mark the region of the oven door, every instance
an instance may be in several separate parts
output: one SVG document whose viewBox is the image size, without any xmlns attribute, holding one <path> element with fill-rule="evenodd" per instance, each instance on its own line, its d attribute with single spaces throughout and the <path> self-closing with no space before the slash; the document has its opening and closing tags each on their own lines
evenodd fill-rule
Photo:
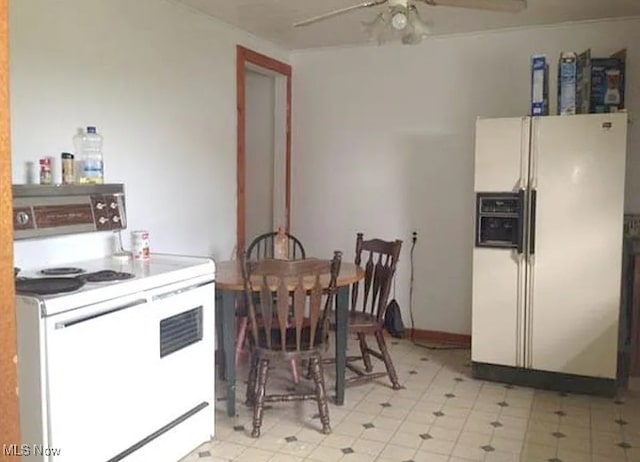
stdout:
<svg viewBox="0 0 640 462">
<path fill-rule="evenodd" d="M 116 448 L 126 447 L 132 434 L 138 431 L 141 425 L 146 426 L 145 417 L 138 412 L 145 389 L 149 385 L 147 379 L 149 358 L 155 354 L 157 347 L 154 343 L 155 327 L 147 321 L 150 310 L 150 302 L 144 294 L 105 302 L 47 318 L 46 323 L 46 341 L 49 423 L 48 428 L 50 445 L 61 450 L 62 459 L 68 462 L 80 462 L 90 460 L 108 461 L 114 454 Z"/>
<path fill-rule="evenodd" d="M 53 316 L 47 326 L 50 418 L 50 443 L 63 449 L 69 462 L 86 461 L 89 453 L 92 460 L 115 461 L 122 460 L 131 461 L 146 460 L 171 461 L 178 459 L 213 435 L 214 381 L 214 284 L 210 281 L 195 280 L 162 287 L 129 299 L 97 305 L 78 315 Z M 188 440 L 172 441 L 171 447 L 160 451 L 160 442 L 175 427 L 197 417 L 209 423 L 206 428 L 190 432 Z M 209 414 L 210 418 L 202 419 L 203 413 Z M 175 450 L 179 457 L 171 455 L 171 450 Z"/>
</svg>

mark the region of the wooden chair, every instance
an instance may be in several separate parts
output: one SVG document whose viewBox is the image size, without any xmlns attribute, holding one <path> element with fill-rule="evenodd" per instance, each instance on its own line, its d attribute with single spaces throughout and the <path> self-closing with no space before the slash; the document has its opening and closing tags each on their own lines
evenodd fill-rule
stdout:
<svg viewBox="0 0 640 462">
<path fill-rule="evenodd" d="M 251 243 L 247 249 L 247 259 L 252 260 L 257 260 L 272 259 L 274 256 L 274 239 L 278 232 L 273 231 L 257 236 Z M 288 239 L 288 251 L 289 259 L 293 260 L 306 258 L 305 250 L 301 242 L 294 236 L 288 233 L 285 233 Z"/>
<path fill-rule="evenodd" d="M 346 379 L 347 385 L 354 384 L 387 376 L 391 382 L 393 389 L 401 389 L 398 377 L 384 338 L 384 323 L 385 313 L 402 244 L 402 240 L 386 241 L 378 239 L 364 240 L 362 232 L 357 234 L 355 264 L 364 265 L 365 277 L 363 281 L 354 284 L 351 294 L 351 306 L 348 318 L 348 333 L 357 335 L 359 342 L 361 356 L 348 356 L 346 367 L 354 372 L 357 376 Z M 372 356 L 382 361 L 387 371 L 373 373 Z M 374 336 L 378 346 L 377 351 L 367 344 L 367 338 L 370 334 Z M 363 361 L 364 369 L 353 363 L 358 361 Z M 332 323 L 332 329 L 337 327 Z"/>
<path fill-rule="evenodd" d="M 341 252 L 335 251 L 333 260 L 282 260 L 244 261 L 242 267 L 249 320 L 251 361 L 246 397 L 247 403 L 253 406 L 253 422 L 252 437 L 259 438 L 265 402 L 316 399 L 323 433 L 331 433 L 326 393 L 321 362 L 328 338 L 330 309 L 335 298 L 335 289 L 341 261 Z M 275 360 L 305 360 L 309 362 L 309 367 L 315 386 L 315 393 L 298 393 L 267 395 L 266 388 L 270 363 Z M 254 303 L 253 284 L 260 284 L 260 303 Z M 290 308 L 291 296 L 293 300 L 293 315 Z"/>
<path fill-rule="evenodd" d="M 274 239 L 277 234 L 275 231 L 262 234 L 253 239 L 248 248 L 246 254 L 248 260 L 259 260 L 272 259 L 274 256 Z M 237 366 L 240 356 L 244 350 L 244 346 L 246 338 L 246 332 L 248 321 L 245 310 L 239 309 L 240 322 L 236 345 L 235 360 Z M 289 233 L 285 233 L 288 240 L 288 254 L 292 260 L 301 259 L 306 259 L 305 249 L 299 239 Z M 292 373 L 295 383 L 299 382 L 298 370 L 295 361 L 291 361 Z"/>
</svg>

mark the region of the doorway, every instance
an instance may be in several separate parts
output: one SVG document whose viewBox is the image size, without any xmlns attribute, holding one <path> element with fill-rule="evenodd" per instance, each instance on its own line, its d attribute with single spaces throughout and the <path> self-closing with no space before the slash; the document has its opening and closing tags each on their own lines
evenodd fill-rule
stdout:
<svg viewBox="0 0 640 462">
<path fill-rule="evenodd" d="M 290 227 L 291 121 L 291 66 L 245 48 L 238 45 L 237 50 L 237 198 L 237 249 L 243 250 L 253 237 L 281 226 L 288 232 Z"/>
</svg>

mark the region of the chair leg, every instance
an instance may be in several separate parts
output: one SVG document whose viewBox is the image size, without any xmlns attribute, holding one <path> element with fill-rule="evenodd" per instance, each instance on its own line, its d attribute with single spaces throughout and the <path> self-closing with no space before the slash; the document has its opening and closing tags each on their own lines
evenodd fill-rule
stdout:
<svg viewBox="0 0 640 462">
<path fill-rule="evenodd" d="M 368 346 L 366 342 L 366 337 L 364 333 L 358 333 L 357 335 L 362 356 L 363 361 L 365 366 L 365 370 L 368 374 L 373 371 L 373 365 L 372 367 L 371 357 L 368 351 Z"/>
<path fill-rule="evenodd" d="M 253 428 L 251 436 L 257 439 L 260 435 L 260 430 L 262 423 L 266 390 L 266 385 L 268 372 L 269 360 L 261 359 L 258 366 L 258 381 L 253 411 Z"/>
<path fill-rule="evenodd" d="M 383 332 L 378 330 L 375 334 L 379 349 L 383 357 L 383 361 L 384 363 L 391 382 L 392 382 L 393 389 L 399 390 L 401 387 L 398 380 L 397 374 L 395 369 L 390 355 L 385 341 Z"/>
<path fill-rule="evenodd" d="M 240 323 L 240 328 L 238 333 L 236 342 L 235 361 L 237 367 L 241 353 L 242 353 L 246 337 L 247 328 L 248 322 L 248 317 L 242 317 Z"/>
<path fill-rule="evenodd" d="M 246 393 L 246 398 L 245 405 L 254 405 L 255 399 L 257 388 L 257 382 L 258 368 L 259 362 L 258 358 L 252 355 L 250 361 L 250 368 L 247 386 Z"/>
<path fill-rule="evenodd" d="M 325 435 L 331 433 L 329 414 L 324 379 L 323 370 L 318 357 L 310 358 L 310 367 L 315 386 L 315 390 L 318 409 L 322 426 L 322 431 Z"/>
<path fill-rule="evenodd" d="M 296 361 L 295 359 L 291 359 L 290 362 L 292 374 L 293 381 L 295 384 L 299 384 L 299 376 Z"/>
<path fill-rule="evenodd" d="M 306 374 L 305 378 L 308 379 L 313 379 L 312 362 L 309 360 L 306 365 Z"/>
</svg>

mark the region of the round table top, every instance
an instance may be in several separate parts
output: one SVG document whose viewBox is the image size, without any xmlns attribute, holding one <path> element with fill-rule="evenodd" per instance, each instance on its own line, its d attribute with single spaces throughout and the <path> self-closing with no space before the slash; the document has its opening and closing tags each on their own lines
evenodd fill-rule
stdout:
<svg viewBox="0 0 640 462">
<path fill-rule="evenodd" d="M 216 288 L 220 290 L 240 291 L 244 290 L 243 283 L 242 272 L 238 260 L 228 261 L 216 262 Z M 342 262 L 336 285 L 338 287 L 350 285 L 364 278 L 364 270 L 353 263 Z"/>
</svg>

